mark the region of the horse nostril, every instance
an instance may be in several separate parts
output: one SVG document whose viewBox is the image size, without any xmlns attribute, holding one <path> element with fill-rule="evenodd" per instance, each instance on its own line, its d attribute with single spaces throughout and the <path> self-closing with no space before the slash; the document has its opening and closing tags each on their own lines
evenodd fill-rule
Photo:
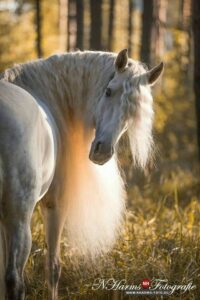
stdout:
<svg viewBox="0 0 200 300">
<path fill-rule="evenodd" d="M 102 143 L 99 141 L 98 143 L 97 141 L 95 148 L 94 149 L 94 153 L 98 153 L 101 148 Z"/>
</svg>

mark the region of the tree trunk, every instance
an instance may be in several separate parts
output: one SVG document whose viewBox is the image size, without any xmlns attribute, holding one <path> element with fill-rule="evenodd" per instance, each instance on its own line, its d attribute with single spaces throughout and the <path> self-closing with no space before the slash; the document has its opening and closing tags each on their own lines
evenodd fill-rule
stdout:
<svg viewBox="0 0 200 300">
<path fill-rule="evenodd" d="M 81 50 L 83 50 L 84 31 L 84 0 L 76 0 L 76 4 L 77 20 L 77 30 L 76 43 L 76 47 Z"/>
<path fill-rule="evenodd" d="M 41 58 L 43 54 L 42 51 L 42 41 L 41 24 L 41 2 L 40 0 L 36 0 L 35 4 L 36 6 L 36 34 L 37 32 L 36 39 L 36 47 L 37 57 L 40 58 Z"/>
<path fill-rule="evenodd" d="M 151 60 L 152 64 L 155 64 L 157 60 L 161 60 L 163 56 L 165 51 L 164 39 L 165 35 L 166 20 L 167 8 L 167 1 L 165 0 L 154 0 L 154 9 L 153 16 L 154 14 L 153 21 L 153 28 L 152 47 L 152 55 Z"/>
<path fill-rule="evenodd" d="M 152 37 L 153 17 L 153 0 L 147 0 L 149 1 L 143 0 L 143 5 L 142 24 L 142 31 L 141 46 L 141 50 L 140 55 L 141 61 L 149 65 L 151 62 L 151 47 Z"/>
<path fill-rule="evenodd" d="M 128 31 L 128 45 L 129 55 L 131 58 L 132 54 L 132 44 L 133 28 L 133 16 L 134 4 L 134 0 L 129 0 L 129 16 Z"/>
<path fill-rule="evenodd" d="M 191 23 L 192 15 L 192 1 L 190 0 L 182 0 L 182 4 L 181 6 L 182 10 L 181 25 L 180 29 L 184 30 L 185 35 L 187 40 L 186 41 L 186 45 L 187 45 L 184 52 L 184 57 L 185 55 L 187 62 L 188 60 L 187 64 L 185 64 L 184 70 L 187 75 L 187 79 L 189 82 L 189 84 L 192 84 L 193 80 L 193 60 L 192 33 L 192 21 Z"/>
<path fill-rule="evenodd" d="M 144 7 L 143 9 L 142 22 L 143 26 L 142 33 L 141 58 L 141 60 L 148 64 L 154 65 L 157 60 L 162 58 L 165 50 L 164 44 L 165 28 L 166 24 L 167 2 L 166 0 L 149 0 L 147 1 L 143 0 Z"/>
<path fill-rule="evenodd" d="M 187 31 L 190 26 L 191 12 L 191 0 L 183 0 L 181 1 L 180 10 L 180 14 L 179 21 L 180 19 L 179 23 L 180 23 L 179 27 L 182 29 Z"/>
<path fill-rule="evenodd" d="M 102 39 L 101 35 L 102 23 L 102 0 L 94 1 L 95 0 L 90 0 L 91 18 L 91 22 L 90 41 L 90 48 L 93 50 L 102 50 Z"/>
<path fill-rule="evenodd" d="M 77 30 L 76 13 L 76 1 L 74 0 L 68 0 L 68 21 L 67 28 L 68 32 L 67 37 L 67 49 L 68 51 L 75 50 L 76 46 L 76 36 Z"/>
<path fill-rule="evenodd" d="M 115 0 L 110 0 L 109 15 L 109 22 L 108 37 L 108 47 L 109 51 L 112 51 L 113 36 L 114 22 L 114 16 L 115 4 Z"/>
<path fill-rule="evenodd" d="M 67 47 L 67 20 L 68 12 L 67 14 L 68 8 L 68 0 L 59 0 L 59 36 L 60 42 L 59 40 L 60 46 L 59 44 L 60 51 L 66 51 Z"/>
<path fill-rule="evenodd" d="M 196 107 L 197 127 L 197 137 L 198 143 L 199 157 L 200 159 L 200 1 L 198 0 L 193 0 L 193 13 L 192 11 L 193 21 L 192 23 L 193 27 L 194 47 L 194 82 L 195 102 Z"/>
</svg>

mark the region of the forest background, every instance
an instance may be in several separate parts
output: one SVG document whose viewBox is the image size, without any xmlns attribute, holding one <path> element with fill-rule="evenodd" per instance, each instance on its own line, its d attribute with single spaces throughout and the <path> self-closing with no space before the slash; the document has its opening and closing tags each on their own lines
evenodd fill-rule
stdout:
<svg viewBox="0 0 200 300">
<path fill-rule="evenodd" d="M 91 286 L 96 277 L 105 278 L 125 279 L 130 283 L 139 284 L 143 278 L 156 278 L 167 279 L 170 284 L 186 284 L 193 281 L 197 288 L 185 294 L 173 294 L 170 299 L 199 299 L 200 291 L 200 201 L 199 168 L 200 146 L 200 1 L 195 0 L 75 0 L 0 0 L 0 72 L 16 63 L 20 63 L 39 58 L 44 58 L 59 52 L 82 50 L 100 50 L 117 52 L 124 48 L 128 48 L 129 56 L 146 63 L 149 68 L 162 61 L 166 64 L 162 79 L 153 90 L 155 114 L 154 138 L 156 147 L 155 164 L 149 165 L 145 172 L 133 168 L 131 161 L 127 140 L 123 139 L 120 149 L 120 162 L 126 178 L 128 192 L 127 209 L 124 233 L 109 256 L 99 258 L 94 267 L 86 268 L 83 259 L 76 264 L 76 256 L 73 250 L 68 248 L 67 241 L 63 239 L 62 244 L 63 248 L 62 255 L 63 267 L 61 284 L 59 289 L 60 299 L 129 299 L 123 292 L 93 291 Z M 47 299 L 47 289 L 44 279 L 43 257 L 45 253 L 45 246 L 41 214 L 38 206 L 34 214 L 32 225 L 33 243 L 31 255 L 26 269 L 27 299 Z"/>
</svg>

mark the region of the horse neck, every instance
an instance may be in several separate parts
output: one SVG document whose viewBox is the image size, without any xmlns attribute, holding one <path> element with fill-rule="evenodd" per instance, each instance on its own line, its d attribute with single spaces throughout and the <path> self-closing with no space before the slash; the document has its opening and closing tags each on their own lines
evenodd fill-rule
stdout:
<svg viewBox="0 0 200 300">
<path fill-rule="evenodd" d="M 113 68 L 114 56 L 111 54 L 100 52 L 91 52 L 78 52 L 64 55 L 57 57 L 59 68 L 59 70 L 62 70 L 59 77 L 59 81 L 60 91 L 62 91 L 62 95 L 60 95 L 61 101 L 67 108 L 67 120 L 76 119 L 80 120 L 88 127 L 93 127 L 93 119 L 97 103 L 102 95 L 104 90 L 108 83 L 110 77 L 113 72 Z"/>
<path fill-rule="evenodd" d="M 45 60 L 40 60 L 19 66 L 11 70 L 9 76 L 9 81 L 11 81 L 22 87 L 32 94 L 38 100 L 45 102 L 52 114 L 61 131 L 67 126 L 69 122 L 74 122 L 76 119 L 81 120 L 85 127 L 89 128 L 93 127 L 93 121 L 96 105 L 109 81 L 109 79 L 114 70 L 113 68 L 115 55 L 101 52 L 87 52 L 79 52 L 60 55 L 55 55 Z"/>
</svg>

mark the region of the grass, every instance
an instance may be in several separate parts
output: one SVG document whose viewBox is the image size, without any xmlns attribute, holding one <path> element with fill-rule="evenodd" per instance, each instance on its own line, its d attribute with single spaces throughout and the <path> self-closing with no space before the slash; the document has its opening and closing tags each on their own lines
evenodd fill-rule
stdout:
<svg viewBox="0 0 200 300">
<path fill-rule="evenodd" d="M 200 292 L 200 233 L 199 229 L 200 223 L 200 205 L 197 198 L 199 191 L 199 181 L 191 177 L 191 185 L 192 195 L 189 201 L 181 201 L 182 192 L 185 196 L 185 191 L 175 185 L 173 176 L 166 181 L 164 185 L 156 190 L 156 194 L 160 193 L 159 197 L 155 198 L 149 198 L 149 186 L 145 187 L 143 196 L 136 187 L 129 188 L 129 199 L 135 199 L 129 202 L 129 207 L 127 211 L 124 231 L 113 251 L 106 257 L 100 257 L 93 265 L 87 266 L 82 259 L 77 263 L 75 255 L 70 250 L 66 251 L 63 240 L 63 249 L 62 254 L 63 266 L 62 275 L 59 292 L 60 296 L 59 300 L 70 299 L 130 299 L 122 293 L 116 293 L 101 291 L 93 291 L 91 287 L 96 278 L 114 278 L 117 280 L 126 279 L 128 283 L 139 284 L 143 278 L 154 279 L 152 278 L 168 279 L 170 284 L 186 284 L 191 281 L 198 287 L 189 293 L 170 296 L 170 299 L 197 299 Z M 33 248 L 26 271 L 26 280 L 28 288 L 28 294 L 27 299 L 47 299 L 47 287 L 44 281 L 44 266 L 43 262 L 45 249 L 41 225 L 37 225 L 38 227 L 34 234 L 34 243 Z M 37 224 L 41 215 L 38 210 L 34 217 Z M 187 182 L 187 189 L 189 190 L 189 182 Z M 166 190 L 167 189 L 169 193 L 163 194 Z M 139 299 L 147 299 L 140 296 Z"/>
</svg>

